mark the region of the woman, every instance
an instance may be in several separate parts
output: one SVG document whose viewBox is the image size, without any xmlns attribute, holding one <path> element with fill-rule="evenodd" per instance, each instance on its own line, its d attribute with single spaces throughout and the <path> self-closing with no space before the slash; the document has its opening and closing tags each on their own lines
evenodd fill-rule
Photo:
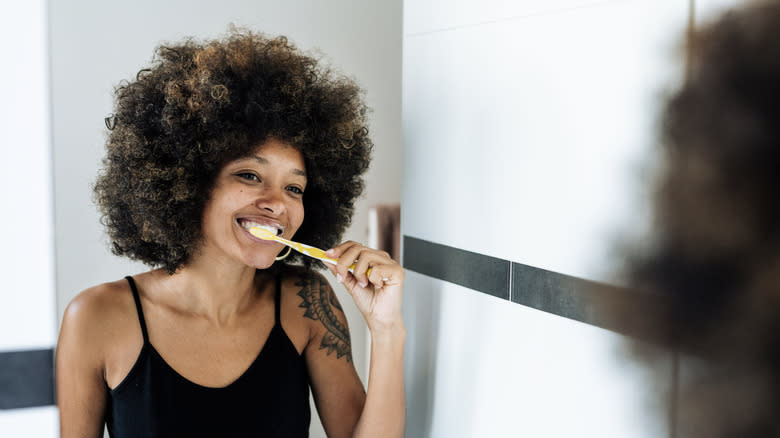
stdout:
<svg viewBox="0 0 780 438">
<path fill-rule="evenodd" d="M 283 38 L 270 39 L 254 33 L 235 31 L 224 39 L 202 43 L 191 41 L 160 47 L 153 65 L 116 90 L 116 113 L 105 121 L 110 130 L 103 170 L 94 190 L 115 253 L 150 264 L 155 270 L 84 290 L 66 308 L 57 351 L 57 388 L 62 437 L 98 437 L 106 423 L 111 436 L 231 436 L 286 437 L 309 435 L 309 385 L 328 436 L 402 436 L 404 427 L 403 352 L 405 333 L 400 311 L 404 272 L 387 254 L 352 242 L 335 245 L 350 221 L 354 201 L 363 189 L 361 174 L 367 169 L 371 148 L 360 90 L 350 81 L 318 66 L 316 60 L 299 52 Z M 247 228 L 262 226 L 282 236 L 326 249 L 340 263 L 327 267 L 348 290 L 367 322 L 372 338 L 369 385 L 366 393 L 352 364 L 349 333 L 342 309 L 327 281 L 310 268 L 321 265 L 274 242 L 256 239 Z"/>
</svg>

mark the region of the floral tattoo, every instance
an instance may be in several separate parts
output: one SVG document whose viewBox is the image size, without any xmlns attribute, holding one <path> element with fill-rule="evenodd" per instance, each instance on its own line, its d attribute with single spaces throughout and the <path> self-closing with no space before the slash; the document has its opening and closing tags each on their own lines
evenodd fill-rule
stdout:
<svg viewBox="0 0 780 438">
<path fill-rule="evenodd" d="M 323 336 L 319 349 L 326 349 L 328 355 L 335 351 L 338 358 L 345 357 L 348 363 L 352 361 L 350 334 L 345 323 L 339 319 L 336 312 L 340 312 L 345 322 L 346 320 L 344 313 L 332 289 L 328 283 L 314 278 L 307 278 L 297 282 L 295 286 L 300 286 L 301 290 L 296 294 L 304 300 L 298 307 L 306 309 L 303 316 L 315 320 L 319 320 L 327 330 Z"/>
</svg>

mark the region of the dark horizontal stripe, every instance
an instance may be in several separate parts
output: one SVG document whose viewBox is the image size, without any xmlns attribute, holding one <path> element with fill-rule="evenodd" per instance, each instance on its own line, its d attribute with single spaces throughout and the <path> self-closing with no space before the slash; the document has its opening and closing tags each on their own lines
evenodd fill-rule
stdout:
<svg viewBox="0 0 780 438">
<path fill-rule="evenodd" d="M 404 235 L 403 262 L 405 268 L 440 280 L 456 284 L 512 302 L 570 319 L 607 329 L 613 329 L 609 319 L 603 317 L 598 311 L 599 303 L 629 295 L 624 289 L 473 252 L 435 243 Z M 509 274 L 511 268 L 511 280 Z"/>
<path fill-rule="evenodd" d="M 520 304 L 563 317 L 607 329 L 615 329 L 609 319 L 604 317 L 604 312 L 599 310 L 604 303 L 611 302 L 618 297 L 627 295 L 627 290 L 613 286 L 513 262 L 512 267 L 512 288 L 511 301 Z"/>
<path fill-rule="evenodd" d="M 54 389 L 53 348 L 40 350 L 12 351 L 0 352 L 0 409 L 12 409 L 55 405 Z"/>
<path fill-rule="evenodd" d="M 404 235 L 403 256 L 404 267 L 419 273 L 456 284 L 504 299 L 509 299 L 509 290 L 510 262 L 500 259 L 444 245 L 434 243 Z"/>
</svg>

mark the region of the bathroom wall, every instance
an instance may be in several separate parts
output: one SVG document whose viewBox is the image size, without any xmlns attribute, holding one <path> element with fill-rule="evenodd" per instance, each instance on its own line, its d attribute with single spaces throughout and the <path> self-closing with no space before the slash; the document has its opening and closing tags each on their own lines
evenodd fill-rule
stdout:
<svg viewBox="0 0 780 438">
<path fill-rule="evenodd" d="M 547 0 L 508 2 L 498 0 L 408 1 L 404 5 L 403 78 L 403 205 L 404 265 L 409 271 L 404 311 L 409 335 L 406 356 L 409 437 L 547 436 L 653 437 L 673 435 L 674 425 L 663 406 L 672 400 L 676 359 L 669 354 L 667 388 L 649 388 L 650 377 L 618 355 L 623 336 L 602 325 L 592 308 L 595 293 L 625 293 L 613 273 L 618 264 L 613 249 L 622 238 L 643 236 L 648 227 L 648 207 L 644 201 L 659 108 L 666 94 L 682 79 L 684 67 L 678 43 L 695 12 L 692 2 L 679 0 Z"/>
<path fill-rule="evenodd" d="M 0 103 L 0 192 L 2 196 L 2 213 L 0 217 L 0 277 L 2 284 L 0 295 L 0 437 L 50 437 L 56 435 L 58 423 L 54 399 L 52 372 L 53 347 L 56 341 L 56 300 L 54 288 L 54 265 L 49 91 L 48 47 L 46 21 L 46 1 L 30 0 L 22 2 L 5 2 L 0 5 L 0 51 L 4 59 L 0 74 L 2 89 Z"/>
</svg>

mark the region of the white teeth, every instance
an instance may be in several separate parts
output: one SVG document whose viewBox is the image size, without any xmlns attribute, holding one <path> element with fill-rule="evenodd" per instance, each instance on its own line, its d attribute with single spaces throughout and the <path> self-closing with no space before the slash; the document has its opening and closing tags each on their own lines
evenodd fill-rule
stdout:
<svg viewBox="0 0 780 438">
<path fill-rule="evenodd" d="M 240 225 L 246 229 L 250 229 L 254 227 L 258 227 L 269 231 L 275 235 L 281 235 L 283 231 L 283 228 L 278 228 L 271 225 L 261 224 L 248 220 L 243 220 L 245 221 L 240 221 Z"/>
</svg>

